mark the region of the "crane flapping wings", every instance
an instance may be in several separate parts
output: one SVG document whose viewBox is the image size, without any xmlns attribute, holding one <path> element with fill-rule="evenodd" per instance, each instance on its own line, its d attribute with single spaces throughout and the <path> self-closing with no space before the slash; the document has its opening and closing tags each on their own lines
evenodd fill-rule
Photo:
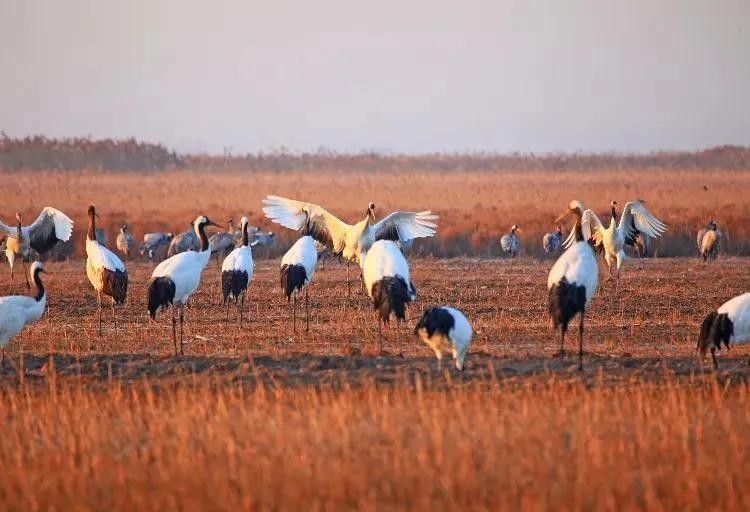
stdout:
<svg viewBox="0 0 750 512">
<path fill-rule="evenodd" d="M 270 195 L 262 201 L 265 206 L 261 209 L 271 221 L 293 230 L 300 231 L 304 230 L 315 240 L 326 246 L 334 254 L 340 254 L 344 249 L 346 232 L 352 227 L 343 222 L 320 206 L 312 203 L 307 203 L 277 196 Z"/>
<path fill-rule="evenodd" d="M 71 236 L 74 223 L 69 217 L 57 209 L 50 207 L 45 207 L 35 221 L 31 225 L 22 227 L 22 236 L 27 237 L 30 245 L 32 249 L 39 253 L 43 253 L 49 250 L 59 241 L 68 241 Z M 0 222 L 0 231 L 4 231 L 8 236 L 15 236 L 17 228 Z"/>
<path fill-rule="evenodd" d="M 620 220 L 619 227 L 625 231 L 625 243 L 631 246 L 637 234 L 641 233 L 652 238 L 656 238 L 662 235 L 667 229 L 667 225 L 652 215 L 645 206 L 642 201 L 631 201 L 626 204 L 623 210 L 622 216 Z"/>
<path fill-rule="evenodd" d="M 591 240 L 595 246 L 600 245 L 603 241 L 603 233 L 605 229 L 603 225 L 592 209 L 588 209 L 583 212 L 581 223 L 582 233 L 585 241 Z M 575 230 L 571 230 L 568 236 L 562 246 L 566 249 L 575 243 Z"/>
<path fill-rule="evenodd" d="M 439 217 L 430 211 L 424 211 L 420 212 L 394 212 L 384 218 L 373 226 L 376 240 L 389 240 L 406 242 L 415 238 L 430 237 L 435 235 L 437 226 L 435 222 Z"/>
</svg>

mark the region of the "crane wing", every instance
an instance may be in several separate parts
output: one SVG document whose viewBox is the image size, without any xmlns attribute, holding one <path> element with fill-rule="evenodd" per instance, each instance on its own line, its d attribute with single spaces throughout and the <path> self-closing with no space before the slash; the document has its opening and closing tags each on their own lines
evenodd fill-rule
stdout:
<svg viewBox="0 0 750 512">
<path fill-rule="evenodd" d="M 604 227 L 599 219 L 591 209 L 588 209 L 583 212 L 581 223 L 582 233 L 585 241 L 592 240 L 596 246 L 603 243 L 603 237 Z M 563 244 L 564 248 L 568 248 L 575 243 L 575 229 L 572 229 Z"/>
<path fill-rule="evenodd" d="M 320 206 L 312 203 L 307 203 L 277 196 L 270 195 L 262 201 L 265 206 L 262 209 L 267 218 L 273 222 L 297 231 L 304 230 L 317 241 L 323 244 L 334 254 L 340 254 L 344 247 L 346 233 L 351 227 Z"/>
<path fill-rule="evenodd" d="M 68 241 L 71 236 L 74 223 L 69 217 L 57 209 L 50 207 L 45 207 L 35 221 L 29 226 L 22 227 L 22 234 L 29 239 L 30 246 L 39 253 L 43 253 L 49 250 L 59 241 Z M 4 231 L 12 236 L 16 235 L 16 227 L 6 225 L 0 221 L 0 232 Z"/>
<path fill-rule="evenodd" d="M 376 240 L 388 240 L 405 242 L 416 238 L 431 237 L 435 235 L 437 226 L 435 222 L 439 217 L 430 211 L 424 211 L 420 212 L 394 212 L 384 218 L 373 226 Z"/>
<path fill-rule="evenodd" d="M 656 238 L 662 235 L 667 229 L 667 225 L 652 215 L 641 201 L 631 201 L 626 204 L 623 210 L 622 216 L 620 220 L 619 227 L 625 231 L 626 238 L 634 238 L 639 232 L 652 238 Z"/>
</svg>

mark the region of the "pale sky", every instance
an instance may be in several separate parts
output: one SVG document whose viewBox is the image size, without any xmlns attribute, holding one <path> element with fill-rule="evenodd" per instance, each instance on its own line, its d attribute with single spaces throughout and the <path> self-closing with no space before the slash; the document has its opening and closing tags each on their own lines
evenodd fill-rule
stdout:
<svg viewBox="0 0 750 512">
<path fill-rule="evenodd" d="M 301 151 L 323 146 L 342 151 L 372 149 L 405 152 L 458 151 L 646 151 L 656 149 L 694 149 L 722 143 L 750 144 L 750 0 L 466 0 L 462 1 L 242 0 L 0 0 L 0 128 L 10 135 L 129 137 L 162 142 L 177 150 L 221 152 L 228 145 L 236 152 L 267 150 L 282 146 Z"/>
</svg>

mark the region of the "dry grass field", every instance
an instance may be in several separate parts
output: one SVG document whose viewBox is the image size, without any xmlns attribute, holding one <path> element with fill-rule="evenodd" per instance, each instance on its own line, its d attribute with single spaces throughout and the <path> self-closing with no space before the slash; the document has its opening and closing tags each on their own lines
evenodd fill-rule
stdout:
<svg viewBox="0 0 750 512">
<path fill-rule="evenodd" d="M 575 335 L 569 336 L 567 357 L 555 357 L 558 345 L 547 318 L 546 276 L 554 259 L 525 256 L 516 260 L 475 257 L 432 258 L 429 254 L 494 254 L 495 239 L 514 221 L 535 241 L 572 196 L 604 209 L 609 200 L 642 197 L 669 226 L 674 238 L 661 241 L 661 254 L 689 252 L 694 227 L 713 216 L 730 232 L 730 252 L 745 251 L 747 206 L 741 201 L 750 184 L 748 173 L 696 171 L 653 173 L 635 170 L 616 173 L 435 173 L 331 175 L 176 171 L 145 175 L 68 172 L 7 173 L 3 219 L 18 209 L 30 216 L 49 203 L 75 216 L 80 237 L 87 203 L 94 202 L 113 239 L 115 226 L 126 219 L 138 234 L 156 229 L 181 230 L 199 211 L 221 221 L 247 213 L 262 226 L 259 200 L 267 193 L 315 198 L 345 218 L 357 218 L 368 200 L 374 200 L 384 212 L 396 207 L 433 208 L 441 214 L 439 239 L 415 249 L 409 260 L 419 299 L 410 307 L 408 324 L 387 330 L 383 352 L 378 352 L 376 319 L 369 300 L 356 286 L 347 298 L 344 266 L 329 258 L 320 264 L 311 288 L 311 332 L 291 329 L 291 311 L 278 286 L 278 259 L 258 257 L 247 303 L 247 325 L 240 331 L 233 306 L 227 323 L 219 298 L 219 269 L 212 259 L 186 313 L 186 357 L 173 357 L 169 313 L 148 321 L 144 296 L 152 265 L 141 261 L 129 261 L 130 291 L 115 330 L 107 309 L 103 337 L 97 337 L 95 301 L 81 258 L 48 263 L 49 313 L 10 343 L 0 377 L 0 466 L 0 508 L 7 510 L 99 510 L 356 509 L 371 510 L 748 509 L 746 460 L 750 457 L 749 351 L 743 345 L 721 353 L 719 374 L 701 366 L 694 353 L 698 324 L 709 310 L 750 288 L 750 259 L 723 254 L 714 264 L 702 264 L 697 257 L 632 259 L 625 263 L 618 295 L 602 267 L 601 284 L 587 317 L 584 372 L 576 371 Z M 446 303 L 464 310 L 476 331 L 464 373 L 438 366 L 431 352 L 410 331 L 423 308 Z M 0 291 L 8 285 L 7 266 L 0 267 Z M 272 255 L 286 248 L 287 232 Z"/>
<path fill-rule="evenodd" d="M 348 173 L 337 171 L 313 171 L 263 172 L 177 170 L 143 174 L 96 171 L 70 171 L 0 172 L 9 201 L 2 203 L 0 219 L 11 219 L 17 209 L 29 220 L 37 217 L 41 203 L 54 205 L 69 214 L 82 226 L 86 218 L 86 205 L 95 201 L 102 217 L 100 226 L 107 229 L 112 241 L 122 221 L 127 221 L 138 238 L 145 232 L 157 230 L 182 232 L 200 211 L 219 221 L 248 214 L 251 222 L 270 230 L 278 228 L 263 217 L 261 201 L 268 193 L 320 203 L 347 222 L 363 219 L 368 201 L 375 201 L 379 218 L 396 209 L 432 209 L 440 215 L 439 238 L 416 244 L 417 253 L 453 257 L 466 255 L 495 256 L 500 254 L 499 238 L 515 223 L 523 228 L 523 253 L 540 256 L 542 235 L 555 229 L 554 219 L 573 197 L 600 213 L 605 224 L 609 222 L 608 205 L 614 198 L 622 206 L 629 200 L 643 198 L 651 211 L 671 228 L 653 247 L 660 256 L 682 256 L 695 254 L 695 233 L 710 219 L 716 219 L 724 235 L 723 250 L 733 255 L 750 255 L 750 205 L 741 199 L 750 191 L 750 173 L 745 171 L 713 170 L 656 171 L 652 169 L 605 169 L 598 171 L 407 172 Z M 285 230 L 278 233 L 282 239 L 274 254 L 278 255 L 295 235 Z M 76 247 L 82 252 L 84 229 L 78 230 Z"/>
</svg>

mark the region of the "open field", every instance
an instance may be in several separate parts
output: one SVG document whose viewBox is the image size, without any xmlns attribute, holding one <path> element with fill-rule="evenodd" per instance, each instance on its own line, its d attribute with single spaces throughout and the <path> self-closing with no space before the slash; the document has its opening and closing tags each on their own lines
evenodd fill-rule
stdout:
<svg viewBox="0 0 750 512">
<path fill-rule="evenodd" d="M 0 462 L 4 469 L 0 497 L 6 509 L 179 509 L 277 508 L 441 509 L 462 507 L 477 510 L 504 508 L 747 508 L 745 461 L 750 454 L 750 395 L 746 384 L 748 352 L 741 346 L 721 355 L 719 378 L 702 370 L 693 353 L 698 324 L 707 310 L 750 287 L 749 260 L 729 257 L 709 266 L 687 258 L 629 261 L 623 273 L 620 297 L 614 298 L 612 282 L 604 281 L 588 315 L 585 372 L 575 371 L 575 357 L 554 358 L 557 345 L 546 319 L 545 277 L 552 260 L 415 259 L 411 263 L 420 298 L 410 311 L 410 325 L 427 304 L 450 302 L 466 312 L 477 331 L 464 374 L 438 367 L 430 352 L 404 327 L 390 330 L 382 355 L 378 353 L 374 314 L 366 297 L 357 290 L 347 299 L 344 267 L 331 259 L 322 265 L 311 288 L 311 333 L 291 331 L 290 313 L 277 285 L 278 260 L 259 260 L 249 296 L 250 322 L 240 332 L 232 308 L 228 325 L 218 301 L 218 269 L 211 261 L 188 312 L 186 358 L 173 358 L 168 314 L 148 322 L 143 301 L 149 265 L 130 263 L 131 293 L 115 333 L 106 310 L 103 338 L 96 337 L 95 299 L 80 261 L 48 264 L 49 315 L 23 332 L 9 348 L 0 393 L 4 434 L 0 443 Z"/>
<path fill-rule="evenodd" d="M 722 242 L 723 250 L 732 255 L 750 255 L 750 205 L 739 198 L 750 196 L 750 173 L 744 171 L 710 170 L 603 169 L 599 171 L 437 171 L 352 173 L 337 171 L 168 171 L 156 173 L 125 173 L 94 171 L 42 171 L 22 173 L 1 172 L 5 195 L 14 199 L 3 203 L 0 218 L 8 222 L 19 209 L 29 221 L 37 217 L 41 204 L 54 205 L 70 215 L 81 227 L 85 225 L 86 205 L 95 202 L 101 215 L 100 227 L 106 228 L 112 242 L 121 223 L 126 220 L 139 240 L 143 233 L 156 230 L 182 232 L 199 212 L 219 221 L 248 214 L 251 223 L 276 231 L 282 240 L 271 254 L 281 254 L 295 235 L 265 220 L 261 211 L 261 200 L 269 193 L 317 202 L 348 222 L 362 219 L 369 200 L 375 201 L 379 219 L 394 209 L 431 209 L 440 215 L 438 238 L 416 243 L 416 253 L 453 257 L 467 255 L 487 256 L 500 254 L 499 238 L 515 223 L 522 227 L 522 252 L 540 256 L 542 234 L 555 230 L 554 220 L 571 199 L 577 198 L 601 214 L 602 222 L 609 223 L 608 204 L 615 198 L 622 208 L 626 201 L 642 197 L 652 212 L 671 227 L 664 237 L 653 244 L 655 253 L 662 256 L 694 255 L 696 231 L 713 217 L 726 237 Z M 77 230 L 75 247 L 82 253 L 84 228 Z"/>
<path fill-rule="evenodd" d="M 603 210 L 610 199 L 645 198 L 654 213 L 671 225 L 669 235 L 655 245 L 659 254 L 691 254 L 694 229 L 712 216 L 728 236 L 728 254 L 750 253 L 747 206 L 738 199 L 750 188 L 750 174 L 735 171 L 607 172 L 387 172 L 371 174 L 171 171 L 151 174 L 76 172 L 5 173 L 3 220 L 19 210 L 32 219 L 43 205 L 53 205 L 74 216 L 76 245 L 82 249 L 86 204 L 95 202 L 112 242 L 118 225 L 127 220 L 136 235 L 159 229 L 180 232 L 199 211 L 219 221 L 249 213 L 253 223 L 273 227 L 261 218 L 260 200 L 266 193 L 315 198 L 345 219 L 359 218 L 368 199 L 376 201 L 381 214 L 396 208 L 434 208 L 441 216 L 438 238 L 416 246 L 409 261 L 419 300 L 410 308 L 408 324 L 388 330 L 382 354 L 378 348 L 376 319 L 369 300 L 354 284 L 352 297 L 346 297 L 345 267 L 332 258 L 321 263 L 311 286 L 311 332 L 292 331 L 290 310 L 278 286 L 278 259 L 265 259 L 265 250 L 256 251 L 256 273 L 249 289 L 245 329 L 239 330 L 233 306 L 227 323 L 219 298 L 218 263 L 212 259 L 186 313 L 186 357 L 174 358 L 169 313 L 148 321 L 144 295 L 152 267 L 143 261 L 129 261 L 129 303 L 118 311 L 117 331 L 106 309 L 103 337 L 97 337 L 95 299 L 80 257 L 47 264 L 48 315 L 26 329 L 10 344 L 0 375 L 0 419 L 5 428 L 0 443 L 0 508 L 9 510 L 118 509 L 158 510 L 289 509 L 618 509 L 747 509 L 745 461 L 750 454 L 749 350 L 741 346 L 721 354 L 719 375 L 701 367 L 694 354 L 698 325 L 708 311 L 750 287 L 750 259 L 722 254 L 715 264 L 704 265 L 696 257 L 632 259 L 625 263 L 618 296 L 602 269 L 602 283 L 586 319 L 585 371 L 576 372 L 576 335 L 569 335 L 566 358 L 554 357 L 558 345 L 547 318 L 546 276 L 553 259 L 525 257 L 515 260 L 460 256 L 497 254 L 499 237 L 516 221 L 534 245 L 572 196 Z M 431 351 L 410 332 L 423 308 L 446 303 L 464 310 L 476 332 L 463 374 L 437 365 Z M 270 255 L 285 251 L 294 234 L 277 230 L 281 239 Z M 8 285 L 7 266 L 0 268 L 0 291 Z"/>
</svg>

